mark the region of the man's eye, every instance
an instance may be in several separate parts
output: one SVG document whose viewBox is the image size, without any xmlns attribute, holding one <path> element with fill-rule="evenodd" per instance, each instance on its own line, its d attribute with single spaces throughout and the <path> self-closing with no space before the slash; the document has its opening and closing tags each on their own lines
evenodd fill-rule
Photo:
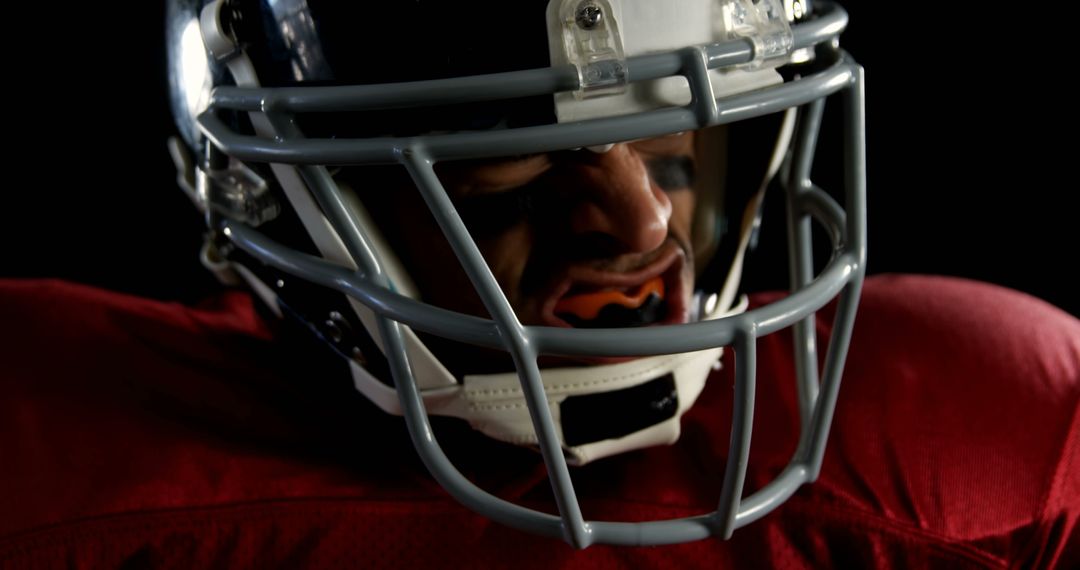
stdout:
<svg viewBox="0 0 1080 570">
<path fill-rule="evenodd" d="M 657 185 L 669 191 L 693 187 L 695 180 L 695 167 L 693 159 L 686 155 L 650 158 L 647 162 L 647 168 L 650 175 Z"/>
</svg>

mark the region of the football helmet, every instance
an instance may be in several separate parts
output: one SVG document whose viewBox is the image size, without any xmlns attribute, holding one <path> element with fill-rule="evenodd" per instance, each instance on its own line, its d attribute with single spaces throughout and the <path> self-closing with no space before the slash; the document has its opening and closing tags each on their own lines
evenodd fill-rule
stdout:
<svg viewBox="0 0 1080 570">
<path fill-rule="evenodd" d="M 866 264 L 863 71 L 838 45 L 848 17 L 837 4 L 804 0 L 541 0 L 494 3 L 404 2 L 350 3 L 314 0 L 171 0 L 167 18 L 172 105 L 181 137 L 170 142 L 181 185 L 206 216 L 208 231 L 202 262 L 227 282 L 245 282 L 276 312 L 305 322 L 348 361 L 356 388 L 385 411 L 404 416 L 420 458 L 439 482 L 461 503 L 504 524 L 564 539 L 571 544 L 662 544 L 722 536 L 765 515 L 819 473 Z M 681 280 L 656 275 L 631 291 L 599 286 L 554 300 L 559 316 L 542 323 L 524 320 L 485 258 L 473 221 L 447 186 L 442 165 L 553 153 L 584 161 L 623 144 L 696 131 L 697 182 L 676 169 L 674 185 L 695 187 L 694 257 L 713 256 L 721 261 L 699 261 L 694 295 Z M 695 401 L 726 345 L 735 348 L 735 395 L 728 458 L 715 512 L 687 519 L 640 522 L 585 521 L 566 466 L 677 439 L 680 417 Z M 755 395 L 755 338 L 793 326 L 802 430 L 797 450 L 785 470 L 767 486 L 743 497 Z M 559 513 L 538 512 L 493 496 L 463 477 L 438 446 L 428 414 L 460 418 L 494 439 L 539 448 L 547 467 Z M 469 313 L 432 302 L 415 278 L 416 254 L 403 260 L 396 234 L 411 220 L 382 220 L 371 202 L 381 193 L 405 192 L 390 181 L 405 178 L 415 187 L 483 305 Z M 773 304 L 747 311 L 737 292 L 744 258 L 755 238 L 765 190 L 772 182 L 784 189 L 788 210 L 791 295 Z M 723 126 L 766 116 L 780 117 L 771 159 L 762 167 L 761 183 L 734 215 L 719 194 L 724 176 Z M 843 205 L 811 181 L 810 173 L 825 100 L 835 94 L 841 100 L 845 142 Z M 509 354 L 513 369 L 502 371 L 445 363 L 452 350 L 440 339 Z M 839 296 L 836 327 L 820 372 L 814 332 L 814 312 Z M 816 272 L 810 239 L 813 220 L 831 237 L 831 257 Z M 536 207 L 529 215 L 550 215 L 557 210 Z"/>
</svg>

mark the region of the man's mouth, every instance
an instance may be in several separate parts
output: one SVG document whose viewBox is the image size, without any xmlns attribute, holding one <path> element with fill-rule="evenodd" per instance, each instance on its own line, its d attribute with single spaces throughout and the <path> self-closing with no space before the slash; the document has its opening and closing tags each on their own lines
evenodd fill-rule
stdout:
<svg viewBox="0 0 1080 570">
<path fill-rule="evenodd" d="M 581 328 L 622 328 L 686 322 L 686 292 L 682 271 L 685 261 L 680 249 L 676 246 L 669 248 L 647 265 L 630 271 L 612 272 L 584 266 L 571 267 L 544 304 L 543 317 L 550 326 Z"/>
<path fill-rule="evenodd" d="M 620 289 L 607 288 L 598 290 L 582 291 L 565 295 L 556 302 L 553 310 L 556 316 L 576 328 L 605 328 L 638 327 L 653 324 L 663 319 L 666 315 L 667 305 L 663 277 L 657 276 L 639 285 L 630 288 Z"/>
</svg>

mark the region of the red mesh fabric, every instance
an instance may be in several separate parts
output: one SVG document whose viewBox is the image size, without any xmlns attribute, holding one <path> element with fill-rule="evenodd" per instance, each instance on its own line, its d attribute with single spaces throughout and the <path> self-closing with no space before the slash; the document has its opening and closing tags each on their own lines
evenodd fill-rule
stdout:
<svg viewBox="0 0 1080 570">
<path fill-rule="evenodd" d="M 654 548 L 591 547 L 579 553 L 558 541 L 526 535 L 476 516 L 447 497 L 419 465 L 400 420 L 375 413 L 344 383 L 330 381 L 275 343 L 244 294 L 229 293 L 192 308 L 51 281 L 0 281 L 0 567 L 490 567 L 868 567 L 931 568 L 997 567 L 1080 568 L 1080 321 L 1038 300 L 997 287 L 957 279 L 891 276 L 868 279 L 821 478 L 764 519 L 737 531 L 733 539 Z M 711 379 L 698 405 L 684 418 L 682 438 L 677 445 L 636 452 L 574 471 L 587 518 L 626 520 L 687 516 L 715 509 L 727 440 L 731 360 Z M 759 488 L 779 472 L 795 447 L 795 412 L 790 339 L 782 333 L 759 341 L 759 388 L 748 491 Z M 496 494 L 551 509 L 543 467 L 531 452 L 489 442 L 453 424 L 439 425 L 440 440 L 463 472 Z M 817 323 L 821 335 L 830 331 L 831 313 L 826 310 Z"/>
</svg>

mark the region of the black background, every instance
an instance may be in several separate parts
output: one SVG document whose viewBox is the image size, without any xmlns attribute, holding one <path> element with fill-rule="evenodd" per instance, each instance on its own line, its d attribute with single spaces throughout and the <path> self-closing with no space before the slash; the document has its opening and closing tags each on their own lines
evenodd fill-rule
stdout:
<svg viewBox="0 0 1080 570">
<path fill-rule="evenodd" d="M 1075 113 L 1062 86 L 1072 67 L 1056 64 L 1055 32 L 1034 15 L 974 12 L 968 3 L 938 3 L 931 12 L 911 12 L 901 3 L 847 3 L 851 23 L 841 42 L 867 69 L 869 165 L 870 273 L 909 272 L 955 275 L 994 282 L 1030 293 L 1080 315 L 1080 279 L 1077 275 L 1078 218 L 1071 204 L 1078 185 L 1071 173 Z M 2 275 L 22 277 L 60 277 L 142 295 L 193 302 L 214 289 L 215 283 L 196 261 L 203 223 L 177 186 L 164 141 L 172 132 L 164 71 L 163 7 L 151 2 L 33 6 L 11 14 L 9 33 L 29 38 L 6 44 L 5 84 L 7 181 L 2 216 Z M 783 274 L 765 272 L 751 281 L 761 286 L 783 287 Z M 827 145 L 819 155 L 819 163 L 836 150 Z"/>
</svg>

